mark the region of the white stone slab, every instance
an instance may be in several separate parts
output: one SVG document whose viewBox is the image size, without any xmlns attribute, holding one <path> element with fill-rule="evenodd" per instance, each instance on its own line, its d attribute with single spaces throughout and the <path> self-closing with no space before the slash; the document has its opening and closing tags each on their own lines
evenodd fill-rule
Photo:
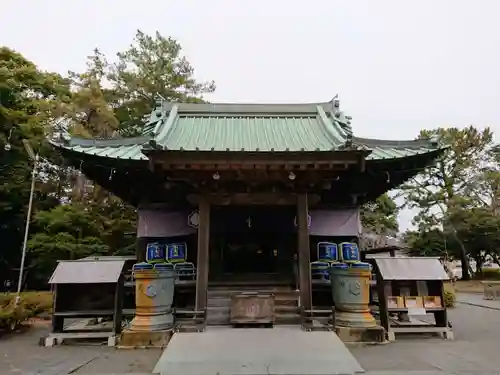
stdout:
<svg viewBox="0 0 500 375">
<path fill-rule="evenodd" d="M 153 372 L 164 375 L 310 375 L 356 374 L 364 371 L 359 364 L 339 338 L 332 332 L 305 332 L 296 326 L 280 326 L 273 328 L 240 329 L 228 327 L 210 327 L 203 333 L 176 333 L 160 358 Z"/>
</svg>

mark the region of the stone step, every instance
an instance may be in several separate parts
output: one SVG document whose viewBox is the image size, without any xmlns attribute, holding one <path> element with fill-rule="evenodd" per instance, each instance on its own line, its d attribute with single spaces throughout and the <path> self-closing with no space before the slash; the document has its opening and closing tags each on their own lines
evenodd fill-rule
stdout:
<svg viewBox="0 0 500 375">
<path fill-rule="evenodd" d="M 207 308 L 207 324 L 214 325 L 225 325 L 230 324 L 230 309 L 221 307 L 215 308 Z M 277 310 L 275 312 L 275 324 L 300 324 L 300 314 L 297 308 L 294 310 L 287 310 L 283 311 Z"/>
<path fill-rule="evenodd" d="M 208 320 L 207 320 L 206 324 L 211 326 L 216 325 L 230 325 L 230 316 L 224 317 L 220 316 L 222 317 L 213 317 Z"/>
<path fill-rule="evenodd" d="M 299 324 L 301 323 L 301 319 L 300 314 L 288 313 L 275 313 L 275 324 L 279 325 L 280 324 L 286 325 Z"/>
<path fill-rule="evenodd" d="M 218 325 L 229 324 L 230 322 L 230 308 L 228 307 L 207 307 L 207 324 L 214 325 Z"/>
<path fill-rule="evenodd" d="M 279 296 L 275 297 L 275 308 L 278 309 L 282 307 L 286 309 L 291 308 L 298 308 L 298 298 L 293 297 Z M 231 308 L 231 298 L 228 296 L 212 296 L 207 299 L 207 307 L 224 307 Z"/>
<path fill-rule="evenodd" d="M 297 303 L 299 298 L 299 296 L 298 295 L 290 294 L 285 295 L 283 294 L 276 294 L 274 295 L 275 303 L 285 304 L 292 303 Z M 238 293 L 233 293 L 227 294 L 219 293 L 217 294 L 213 294 L 209 296 L 208 296 L 207 300 L 209 301 L 214 300 L 220 300 L 224 299 L 227 300 L 231 300 L 232 296 Z"/>
<path fill-rule="evenodd" d="M 282 306 L 280 305 L 289 306 L 298 306 L 298 299 L 292 298 L 293 299 L 289 298 L 285 299 L 286 298 L 275 298 L 275 306 Z"/>
<path fill-rule="evenodd" d="M 224 297 L 231 298 L 232 295 L 250 292 L 256 292 L 264 294 L 269 293 L 274 294 L 276 300 L 286 300 L 291 299 L 298 300 L 300 294 L 296 291 L 281 291 L 259 290 L 242 290 L 244 289 L 236 290 L 210 290 L 210 288 L 207 292 L 207 298 L 218 297 Z"/>
<path fill-rule="evenodd" d="M 231 305 L 231 299 L 227 297 L 212 297 L 207 299 L 207 307 L 225 307 L 229 308 Z"/>
<path fill-rule="evenodd" d="M 285 295 L 292 295 L 296 293 L 295 291 L 284 291 L 264 290 L 262 289 L 256 290 L 236 289 L 234 290 L 208 290 L 207 292 L 207 296 L 231 295 L 235 294 L 246 293 L 260 293 L 264 294 Z"/>
<path fill-rule="evenodd" d="M 274 307 L 275 313 L 285 313 L 290 314 L 294 313 L 296 314 L 300 314 L 300 309 L 298 306 L 284 305 L 279 305 Z M 231 306 L 219 305 L 216 306 L 214 305 L 207 307 L 207 315 L 211 314 L 212 313 L 217 313 L 223 311 L 225 311 L 230 312 L 231 308 Z"/>
<path fill-rule="evenodd" d="M 274 307 L 276 308 L 274 309 L 276 314 L 281 313 L 286 313 L 293 314 L 291 313 L 300 314 L 300 309 L 298 306 L 288 305 L 279 305 Z"/>
<path fill-rule="evenodd" d="M 295 289 L 288 287 L 280 287 L 260 285 L 254 286 L 246 286 L 236 285 L 234 286 L 212 287 L 208 287 L 208 293 L 213 292 L 221 292 L 219 291 L 228 292 L 261 292 L 266 293 L 295 292 Z"/>
<path fill-rule="evenodd" d="M 295 291 L 295 289 L 289 287 L 271 286 L 240 286 L 236 285 L 234 286 L 212 287 L 208 287 L 208 292 L 218 291 L 237 292 L 245 291 L 250 292 L 270 292 L 274 293 Z"/>
<path fill-rule="evenodd" d="M 207 324 L 212 325 L 230 325 L 231 300 L 232 295 L 240 293 L 250 292 L 269 293 L 273 293 L 275 297 L 275 324 L 300 324 L 301 320 L 300 315 L 300 310 L 298 306 L 299 292 L 290 288 L 268 288 L 260 286 L 261 287 L 225 287 L 211 288 L 208 290 L 207 307 Z"/>
<path fill-rule="evenodd" d="M 211 314 L 222 312 L 230 312 L 230 307 L 219 306 L 215 307 L 213 306 L 211 307 L 207 307 L 207 316 Z"/>
</svg>

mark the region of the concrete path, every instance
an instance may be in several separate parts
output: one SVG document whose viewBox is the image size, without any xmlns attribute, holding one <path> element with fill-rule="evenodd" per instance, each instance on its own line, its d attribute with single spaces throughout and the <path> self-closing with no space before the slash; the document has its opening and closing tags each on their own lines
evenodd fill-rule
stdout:
<svg viewBox="0 0 500 375">
<path fill-rule="evenodd" d="M 331 332 L 304 332 L 299 327 L 285 326 L 279 326 L 271 329 L 237 329 L 229 327 L 209 327 L 204 333 L 176 333 L 160 358 L 153 372 L 163 375 L 305 375 L 317 375 L 354 374 L 363 371 L 358 362 L 335 334 Z"/>
<path fill-rule="evenodd" d="M 500 311 L 491 309 L 472 306 L 465 304 L 457 304 L 457 307 L 448 311 L 455 335 L 455 340 L 444 340 L 438 337 L 410 335 L 401 337 L 391 344 L 376 346 L 356 347 L 350 348 L 352 353 L 366 371 L 365 375 L 410 375 L 429 375 L 433 374 L 448 375 L 500 375 L 500 357 L 498 347 L 500 340 Z"/>
<path fill-rule="evenodd" d="M 500 310 L 500 300 L 484 300 L 483 294 L 467 293 L 458 293 L 456 299 L 457 303 L 467 304 L 469 305 L 488 308 L 496 310 Z"/>
</svg>

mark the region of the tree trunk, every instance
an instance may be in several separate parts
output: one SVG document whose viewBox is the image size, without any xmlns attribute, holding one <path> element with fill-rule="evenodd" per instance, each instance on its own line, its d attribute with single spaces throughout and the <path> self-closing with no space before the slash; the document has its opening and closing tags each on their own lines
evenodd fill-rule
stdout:
<svg viewBox="0 0 500 375">
<path fill-rule="evenodd" d="M 483 256 L 480 255 L 482 254 L 478 254 L 476 255 L 478 256 L 474 257 L 476 264 L 476 269 L 475 273 L 476 277 L 479 276 L 483 277 L 482 276 L 482 267 L 484 263 L 485 260 Z"/>
<path fill-rule="evenodd" d="M 462 271 L 462 280 L 467 280 L 465 281 L 471 280 L 471 276 L 469 262 L 467 254 L 467 251 L 462 241 L 459 239 L 457 234 L 455 230 L 454 229 L 450 232 L 452 232 L 456 240 L 460 247 L 460 256 Z"/>
<path fill-rule="evenodd" d="M 467 251 L 463 243 L 458 236 L 455 229 L 454 228 L 453 223 L 449 223 L 451 227 L 451 233 L 459 245 L 460 247 L 460 256 L 462 271 L 462 280 L 471 280 L 471 276 L 469 262 L 467 254 Z"/>
<path fill-rule="evenodd" d="M 462 274 L 462 280 L 471 280 L 471 276 L 470 271 L 469 264 L 468 260 L 467 255 L 464 248 L 461 246 L 462 247 L 460 256 L 461 260 Z"/>
</svg>

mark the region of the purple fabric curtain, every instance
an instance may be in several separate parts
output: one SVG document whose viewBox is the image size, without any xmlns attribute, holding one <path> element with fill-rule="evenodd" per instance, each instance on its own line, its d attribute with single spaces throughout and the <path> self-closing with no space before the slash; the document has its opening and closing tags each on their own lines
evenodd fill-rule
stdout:
<svg viewBox="0 0 500 375">
<path fill-rule="evenodd" d="M 138 220 L 137 237 L 172 237 L 186 235 L 196 233 L 197 229 L 189 225 L 188 224 L 188 217 L 190 212 L 186 211 L 173 211 L 149 209 L 144 209 L 138 208 Z"/>
<path fill-rule="evenodd" d="M 361 232 L 361 222 L 359 209 L 355 208 L 351 209 L 321 210 L 310 210 L 311 222 L 309 229 L 310 235 L 327 236 L 359 236 Z"/>
<path fill-rule="evenodd" d="M 172 211 L 157 209 L 138 209 L 138 222 L 137 237 L 170 237 L 186 235 L 196 233 L 197 229 L 188 224 L 188 218 L 191 211 Z M 358 236 L 361 232 L 361 228 L 360 213 L 358 209 L 352 209 L 324 210 L 311 210 L 309 231 L 310 235 L 329 236 Z"/>
</svg>

